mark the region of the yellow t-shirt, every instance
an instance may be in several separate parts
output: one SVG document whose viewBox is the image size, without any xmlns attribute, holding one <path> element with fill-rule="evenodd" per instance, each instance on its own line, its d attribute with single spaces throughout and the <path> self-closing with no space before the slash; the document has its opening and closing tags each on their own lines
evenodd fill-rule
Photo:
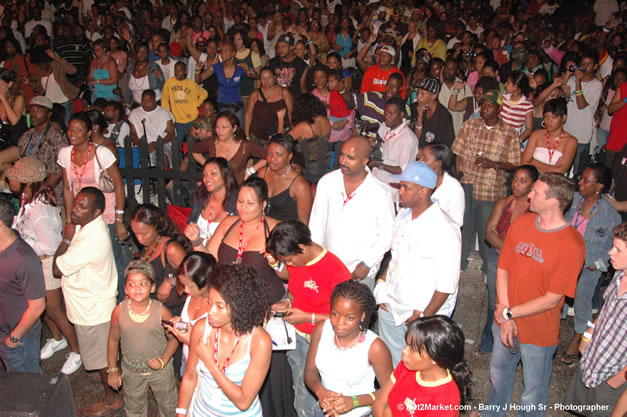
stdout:
<svg viewBox="0 0 627 417">
<path fill-rule="evenodd" d="M 186 78 L 181 81 L 177 80 L 174 76 L 166 81 L 162 91 L 161 106 L 170 111 L 174 117 L 177 123 L 190 123 L 198 117 L 198 108 L 208 96 L 207 91 L 192 80 Z"/>
</svg>

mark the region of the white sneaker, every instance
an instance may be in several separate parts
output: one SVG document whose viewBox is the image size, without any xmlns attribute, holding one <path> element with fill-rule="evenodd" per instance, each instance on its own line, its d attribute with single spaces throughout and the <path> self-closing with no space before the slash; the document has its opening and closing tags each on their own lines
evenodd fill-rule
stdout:
<svg viewBox="0 0 627 417">
<path fill-rule="evenodd" d="M 52 338 L 47 340 L 46 344 L 42 348 L 40 352 L 40 359 L 43 360 L 50 358 L 53 354 L 61 350 L 65 349 L 68 345 L 66 338 L 61 339 L 63 340 L 58 341 Z"/>
<path fill-rule="evenodd" d="M 66 355 L 66 360 L 61 370 L 61 373 L 68 375 L 73 373 L 81 367 L 82 363 L 81 357 L 79 353 L 71 352 Z"/>
</svg>

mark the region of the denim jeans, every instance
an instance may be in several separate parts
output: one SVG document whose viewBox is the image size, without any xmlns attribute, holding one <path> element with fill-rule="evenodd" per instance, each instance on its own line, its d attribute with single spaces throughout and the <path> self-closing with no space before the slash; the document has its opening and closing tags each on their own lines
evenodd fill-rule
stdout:
<svg viewBox="0 0 627 417">
<path fill-rule="evenodd" d="M 590 157 L 589 153 L 590 149 L 590 143 L 586 144 L 579 144 L 577 150 L 573 165 L 573 169 L 574 177 L 577 178 L 583 171 L 586 165 L 588 164 Z"/>
<path fill-rule="evenodd" d="M 592 300 L 599 281 L 601 277 L 601 271 L 591 271 L 584 267 L 577 282 L 576 292 L 574 302 L 575 317 L 574 320 L 574 329 L 576 333 L 584 333 L 587 328 L 587 322 L 591 320 L 592 316 Z"/>
<path fill-rule="evenodd" d="M 69 100 L 63 103 L 57 103 L 60 105 L 64 108 L 66 112 L 65 117 L 65 125 L 68 126 L 70 120 L 73 115 L 74 106 L 73 105 L 73 100 Z"/>
<path fill-rule="evenodd" d="M 493 345 L 492 326 L 494 319 L 496 296 L 496 279 L 499 255 L 500 255 L 496 249 L 491 248 L 488 253 L 487 276 L 488 301 L 486 322 L 482 333 L 480 343 L 478 347 L 482 352 L 488 353 L 492 352 Z"/>
<path fill-rule="evenodd" d="M 549 384 L 552 373 L 552 361 L 558 345 L 547 347 L 521 343 L 517 354 L 512 354 L 507 347 L 502 344 L 500 337 L 500 328 L 494 323 L 492 328 L 494 343 L 490 365 L 490 375 L 491 385 L 487 400 L 484 406 L 486 410 L 481 412 L 481 417 L 502 417 L 514 406 L 512 402 L 512 394 L 518 363 L 522 361 L 523 381 L 523 390 L 516 408 L 516 416 L 535 417 L 542 417 L 546 415 Z"/>
<path fill-rule="evenodd" d="M 597 148 L 595 153 L 599 151 L 602 147 L 606 145 L 609 137 L 609 131 L 603 129 L 599 127 L 598 129 L 597 127 L 597 144 L 598 148 Z"/>
<path fill-rule="evenodd" d="M 465 207 L 462 231 L 462 245 L 461 270 L 464 271 L 468 266 L 468 258 L 471 250 L 474 246 L 475 242 L 475 232 L 478 236 L 479 250 L 482 261 L 482 265 L 481 269 L 484 274 L 487 270 L 487 261 L 489 248 L 486 242 L 486 235 L 485 231 L 488 220 L 495 205 L 494 201 L 475 200 L 472 196 L 473 192 L 473 184 L 462 184 L 465 195 Z"/>
<path fill-rule="evenodd" d="M 180 145 L 189 134 L 190 131 L 192 126 L 192 122 L 187 122 L 189 123 L 175 123 L 175 133 Z"/>
<path fill-rule="evenodd" d="M 117 302 L 119 303 L 125 299 L 125 278 L 124 271 L 131 259 L 131 255 L 128 244 L 126 242 L 122 243 L 118 241 L 115 232 L 115 224 L 109 224 L 108 226 L 116 268 L 118 275 L 118 287 Z"/>
<path fill-rule="evenodd" d="M 218 108 L 218 112 L 228 111 L 234 113 L 238 119 L 240 123 L 240 128 L 244 129 L 243 128 L 244 124 L 244 109 L 243 102 L 239 110 L 235 111 L 235 108 L 231 105 L 226 105 L 226 106 L 220 103 L 217 103 Z"/>
<path fill-rule="evenodd" d="M 406 338 L 407 326 L 403 323 L 399 326 L 396 325 L 392 313 L 384 311 L 381 307 L 378 311 L 378 327 L 379 335 L 390 350 L 393 362 L 393 366 L 395 369 L 401 359 L 402 351 L 406 344 Z"/>
<path fill-rule="evenodd" d="M 35 373 L 41 373 L 40 362 L 41 332 L 42 326 L 39 318 L 31 329 L 21 338 L 22 344 L 14 348 L 7 347 L 5 343 L 7 335 L 0 333 L 0 358 L 4 364 L 8 372 Z"/>
<path fill-rule="evenodd" d="M 315 407 L 317 400 L 315 396 L 309 391 L 304 382 L 304 373 L 307 354 L 310 345 L 309 341 L 299 334 L 296 334 L 296 349 L 288 351 L 287 355 L 289 364 L 291 368 L 293 380 L 295 397 L 294 402 L 294 407 L 299 417 L 314 417 Z"/>
</svg>

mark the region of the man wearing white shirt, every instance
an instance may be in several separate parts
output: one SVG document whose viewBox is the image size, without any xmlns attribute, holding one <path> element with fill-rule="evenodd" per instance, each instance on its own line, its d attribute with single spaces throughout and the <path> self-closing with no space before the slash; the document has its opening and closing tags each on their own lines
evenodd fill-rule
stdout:
<svg viewBox="0 0 627 417">
<path fill-rule="evenodd" d="M 437 202 L 432 202 L 431 197 L 437 182 L 437 175 L 426 163 L 413 161 L 407 164 L 401 175 L 394 176 L 400 183 L 400 201 L 403 208 L 396 217 L 391 245 L 391 258 L 389 266 L 377 283 L 374 293 L 376 300 L 380 307 L 378 323 L 380 336 L 390 349 L 394 367 L 400 362 L 402 350 L 406 344 L 405 339 L 407 324 L 418 318 L 438 314 L 451 316 L 455 307 L 460 273 L 461 237 L 459 226 L 446 214 L 440 208 Z"/>
<path fill-rule="evenodd" d="M 35 26 L 40 25 L 44 27 L 48 36 L 52 38 L 54 37 L 53 29 L 51 21 L 42 18 L 42 12 L 43 6 L 39 3 L 35 8 L 31 9 L 31 14 L 32 18 L 24 24 L 24 33 L 26 38 L 30 37 Z"/>
<path fill-rule="evenodd" d="M 400 174 L 409 161 L 415 161 L 418 151 L 418 141 L 415 134 L 407 125 L 404 120 L 405 116 L 405 103 L 400 97 L 392 97 L 388 101 L 385 107 L 384 114 L 384 123 L 380 127 L 377 134 L 381 142 L 381 160 L 371 160 L 369 165 L 372 169 L 373 175 L 389 187 L 390 183 L 395 182 L 392 176 Z M 396 200 L 398 192 L 392 192 Z"/>
<path fill-rule="evenodd" d="M 156 143 L 158 138 L 161 137 L 163 141 L 163 146 L 164 156 L 171 161 L 171 139 L 175 136 L 174 123 L 174 119 L 171 113 L 156 103 L 156 96 L 154 91 L 149 89 L 142 92 L 141 106 L 133 110 L 128 118 L 131 125 L 130 134 L 134 143 L 139 144 L 141 138 L 145 135 L 147 141 L 151 165 L 156 166 Z"/>
<path fill-rule="evenodd" d="M 365 137 L 352 137 L 342 146 L 339 158 L 340 168 L 325 175 L 319 181 L 309 223 L 313 241 L 325 247 L 340 258 L 352 274 L 354 279 L 361 280 L 372 289 L 383 256 L 389 249 L 394 218 L 393 198 L 389 188 L 376 179 L 367 167 L 370 151 L 370 143 Z"/>
<path fill-rule="evenodd" d="M 577 68 L 567 81 L 565 90 L 567 99 L 567 119 L 564 125 L 564 130 L 577 138 L 579 144 L 573 167 L 575 176 L 579 175 L 587 164 L 594 127 L 594 115 L 600 99 L 603 88 L 602 82 L 595 78 L 598 67 L 598 57 L 595 51 L 584 51 Z"/>
<path fill-rule="evenodd" d="M 458 66 L 457 61 L 448 57 L 442 70 L 442 76 L 443 80 L 438 97 L 439 102 L 449 111 L 452 117 L 454 131 L 456 136 L 458 134 L 464 121 L 463 119 L 465 111 L 452 111 L 448 108 L 450 96 L 454 94 L 457 95 L 457 101 L 460 101 L 468 97 L 472 97 L 473 93 L 469 86 L 465 83 L 461 89 L 455 89 L 454 85 L 456 81 L 462 81 L 456 77 Z"/>
</svg>

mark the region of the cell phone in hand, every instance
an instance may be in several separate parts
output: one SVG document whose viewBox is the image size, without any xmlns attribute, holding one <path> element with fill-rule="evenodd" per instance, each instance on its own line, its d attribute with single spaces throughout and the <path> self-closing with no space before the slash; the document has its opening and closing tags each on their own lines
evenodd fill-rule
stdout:
<svg viewBox="0 0 627 417">
<path fill-rule="evenodd" d="M 177 330 L 180 330 L 184 332 L 188 331 L 189 327 L 189 323 L 185 322 L 174 322 L 167 320 L 161 320 L 161 324 L 166 324 L 172 327 Z"/>
<path fill-rule="evenodd" d="M 286 313 L 284 312 L 274 312 L 273 315 L 278 318 L 282 318 L 286 316 Z"/>
</svg>

